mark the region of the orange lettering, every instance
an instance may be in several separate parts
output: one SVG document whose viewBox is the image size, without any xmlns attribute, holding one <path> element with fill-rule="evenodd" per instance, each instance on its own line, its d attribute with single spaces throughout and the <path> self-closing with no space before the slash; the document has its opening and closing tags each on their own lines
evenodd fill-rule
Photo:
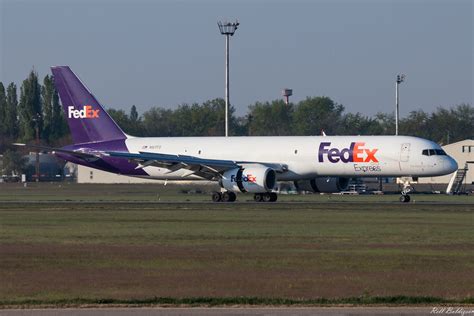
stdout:
<svg viewBox="0 0 474 316">
<path fill-rule="evenodd" d="M 359 148 L 359 146 L 363 146 L 366 144 L 362 142 L 357 142 L 356 144 L 355 142 L 353 153 L 353 162 L 364 162 L 363 158 L 358 156 L 362 154 L 364 152 L 362 148 Z"/>
<path fill-rule="evenodd" d="M 378 162 L 377 158 L 376 160 L 375 153 L 379 150 L 377 149 L 369 150 L 371 149 L 365 149 L 366 154 L 367 152 L 367 157 L 365 161 L 366 162 L 374 161 L 372 162 Z"/>
</svg>

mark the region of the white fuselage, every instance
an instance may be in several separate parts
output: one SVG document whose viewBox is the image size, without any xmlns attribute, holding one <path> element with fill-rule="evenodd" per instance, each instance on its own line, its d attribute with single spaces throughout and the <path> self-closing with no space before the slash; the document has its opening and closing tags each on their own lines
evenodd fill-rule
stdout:
<svg viewBox="0 0 474 316">
<path fill-rule="evenodd" d="M 424 177 L 438 176 L 451 173 L 457 170 L 457 164 L 452 158 L 446 155 L 422 155 L 423 150 L 430 149 L 442 149 L 436 143 L 420 138 L 404 136 L 289 136 L 287 137 L 184 137 L 154 138 L 130 138 L 126 140 L 126 146 L 131 153 L 146 152 L 185 155 L 201 158 L 230 160 L 238 162 L 249 162 L 261 164 L 281 164 L 286 166 L 285 171 L 278 174 L 277 178 L 281 181 L 307 179 L 322 176 L 357 177 L 384 177 L 401 176 Z M 165 168 L 149 166 L 143 168 L 150 177 L 160 179 L 180 180 L 189 179 L 199 179 L 195 176 L 183 177 L 187 170 L 180 170 L 172 172 Z"/>
</svg>

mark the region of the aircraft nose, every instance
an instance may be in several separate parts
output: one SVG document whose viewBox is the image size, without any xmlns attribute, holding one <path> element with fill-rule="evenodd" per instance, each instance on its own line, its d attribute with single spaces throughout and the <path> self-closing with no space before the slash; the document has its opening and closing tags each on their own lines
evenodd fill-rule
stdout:
<svg viewBox="0 0 474 316">
<path fill-rule="evenodd" d="M 446 161 L 445 163 L 445 167 L 449 173 L 452 173 L 458 170 L 458 165 L 457 163 L 452 157 L 448 156 Z"/>
</svg>

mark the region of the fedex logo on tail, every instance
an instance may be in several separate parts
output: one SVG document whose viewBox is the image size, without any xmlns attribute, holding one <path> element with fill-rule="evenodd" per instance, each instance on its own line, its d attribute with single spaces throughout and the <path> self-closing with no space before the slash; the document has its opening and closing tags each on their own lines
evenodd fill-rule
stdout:
<svg viewBox="0 0 474 316">
<path fill-rule="evenodd" d="M 365 148 L 365 142 L 351 142 L 350 146 L 341 150 L 337 148 L 330 148 L 332 142 L 322 142 L 319 147 L 318 160 L 320 162 L 324 162 L 325 155 L 328 161 L 332 163 L 343 162 L 343 163 L 354 162 L 365 162 L 363 163 L 373 162 L 377 163 L 378 161 L 375 155 L 378 150 L 377 148 L 373 149 Z"/>
<path fill-rule="evenodd" d="M 99 115 L 100 109 L 94 110 L 92 106 L 90 105 L 85 105 L 82 110 L 76 110 L 73 106 L 69 106 L 68 109 L 68 118 L 75 118 L 90 119 L 99 118 Z"/>
</svg>

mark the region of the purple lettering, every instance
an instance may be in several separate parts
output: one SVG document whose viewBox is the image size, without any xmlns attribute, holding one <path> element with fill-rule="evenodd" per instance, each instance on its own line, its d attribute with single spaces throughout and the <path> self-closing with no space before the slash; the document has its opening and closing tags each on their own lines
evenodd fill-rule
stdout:
<svg viewBox="0 0 474 316">
<path fill-rule="evenodd" d="M 354 162 L 353 156 L 354 150 L 355 142 L 351 142 L 349 150 L 349 162 Z"/>
<path fill-rule="evenodd" d="M 364 142 L 351 142 L 348 148 L 344 148 L 341 150 L 337 148 L 331 148 L 331 142 L 321 142 L 319 147 L 318 158 L 318 162 L 324 162 L 324 156 L 326 155 L 329 162 L 334 163 L 341 162 L 345 163 L 362 162 L 369 162 L 378 163 L 378 160 L 375 156 L 378 150 L 377 148 L 373 149 L 367 148 L 363 148 L 365 144 Z"/>
<path fill-rule="evenodd" d="M 352 153 L 351 152 L 349 148 L 345 148 L 341 150 L 340 155 L 340 160 L 345 163 L 350 162 L 351 162 Z"/>
<path fill-rule="evenodd" d="M 333 163 L 335 163 L 339 161 L 341 156 L 340 152 L 337 148 L 333 148 L 329 150 L 328 156 L 328 160 Z"/>
<path fill-rule="evenodd" d="M 318 158 L 319 162 L 324 162 L 324 160 L 323 155 L 328 153 L 329 150 L 324 147 L 328 147 L 332 144 L 329 142 L 322 142 L 319 147 L 319 149 Z"/>
</svg>

